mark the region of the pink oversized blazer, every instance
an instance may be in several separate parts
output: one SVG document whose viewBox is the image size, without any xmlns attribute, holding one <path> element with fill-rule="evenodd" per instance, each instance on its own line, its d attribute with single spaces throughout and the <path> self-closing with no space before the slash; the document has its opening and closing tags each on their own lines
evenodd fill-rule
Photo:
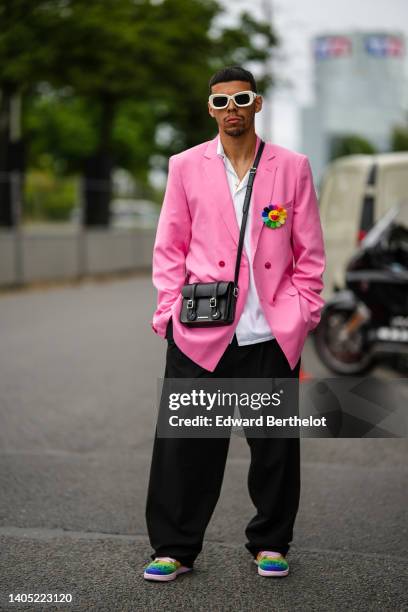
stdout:
<svg viewBox="0 0 408 612">
<path fill-rule="evenodd" d="M 239 229 L 223 162 L 216 152 L 219 135 L 214 138 L 170 157 L 168 180 L 154 245 L 152 281 L 157 290 L 157 305 L 151 325 L 155 333 L 165 339 L 168 320 L 173 317 L 173 334 L 175 343 L 185 355 L 208 371 L 214 371 L 233 336 L 247 297 L 249 282 L 249 261 L 243 249 L 239 281 L 239 291 L 234 324 L 210 328 L 189 328 L 178 321 L 181 305 L 181 288 L 185 283 L 233 280 L 239 236 Z M 320 294 L 323 288 L 323 274 L 326 264 L 322 231 L 311 169 L 307 156 L 271 143 L 266 143 L 255 178 L 249 212 L 252 218 L 251 239 L 254 277 L 259 297 L 267 321 L 291 368 L 295 367 L 301 354 L 308 332 L 318 325 L 324 301 Z M 287 209 L 286 223 L 278 228 L 272 229 L 265 225 L 261 216 L 263 209 L 271 203 L 282 205 Z M 261 141 L 257 135 L 257 148 Z"/>
</svg>

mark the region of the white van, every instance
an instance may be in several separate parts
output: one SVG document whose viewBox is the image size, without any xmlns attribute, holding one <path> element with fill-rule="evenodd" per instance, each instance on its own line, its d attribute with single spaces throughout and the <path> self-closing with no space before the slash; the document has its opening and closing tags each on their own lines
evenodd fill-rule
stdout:
<svg viewBox="0 0 408 612">
<path fill-rule="evenodd" d="M 395 204 L 406 205 L 408 201 L 408 152 L 398 152 L 373 155 L 352 155 L 336 159 L 327 167 L 320 186 L 319 195 L 320 214 L 324 235 L 327 262 L 325 271 L 323 297 L 328 300 L 333 291 L 343 287 L 344 269 L 355 249 L 371 227 Z"/>
</svg>

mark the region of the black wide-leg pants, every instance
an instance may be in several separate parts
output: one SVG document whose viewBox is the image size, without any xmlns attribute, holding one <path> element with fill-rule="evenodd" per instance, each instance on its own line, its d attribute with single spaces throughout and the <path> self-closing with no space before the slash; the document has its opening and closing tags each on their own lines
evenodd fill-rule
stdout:
<svg viewBox="0 0 408 612">
<path fill-rule="evenodd" d="M 230 438 L 170 438 L 158 437 L 156 427 L 146 505 L 146 522 L 151 545 L 155 552 L 150 557 L 168 556 L 178 559 L 182 564 L 191 567 L 202 548 L 205 531 L 215 508 L 220 493 L 230 441 Z M 293 528 L 299 504 L 300 488 L 300 438 L 256 438 L 246 436 L 250 450 L 250 465 L 248 475 L 248 490 L 257 512 L 244 530 L 247 538 L 246 549 L 255 557 L 260 550 L 271 550 L 287 554 L 293 534 Z M 235 336 L 223 355 L 214 372 L 206 370 L 188 358 L 174 343 L 171 319 L 166 334 L 168 342 L 164 378 L 195 378 L 206 377 L 229 378 L 299 378 L 301 360 L 291 369 L 284 353 L 275 339 L 246 346 L 239 346 Z"/>
</svg>

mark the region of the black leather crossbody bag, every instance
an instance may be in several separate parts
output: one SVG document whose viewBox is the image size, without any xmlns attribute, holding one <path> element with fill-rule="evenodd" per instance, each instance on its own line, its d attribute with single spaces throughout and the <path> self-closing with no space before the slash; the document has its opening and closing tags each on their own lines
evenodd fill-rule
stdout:
<svg viewBox="0 0 408 612">
<path fill-rule="evenodd" d="M 198 327 L 229 325 L 234 321 L 236 305 L 239 290 L 238 283 L 240 265 L 250 200 L 255 176 L 263 150 L 265 142 L 261 140 L 254 163 L 250 170 L 243 208 L 243 213 L 235 269 L 234 280 L 187 284 L 182 287 L 182 305 L 180 313 L 180 322 L 187 326 Z"/>
</svg>

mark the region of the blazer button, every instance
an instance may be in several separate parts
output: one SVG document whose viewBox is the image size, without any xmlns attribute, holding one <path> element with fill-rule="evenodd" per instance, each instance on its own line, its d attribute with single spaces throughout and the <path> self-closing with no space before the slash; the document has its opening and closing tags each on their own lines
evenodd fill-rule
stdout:
<svg viewBox="0 0 408 612">
<path fill-rule="evenodd" d="M 265 268 L 269 269 L 271 268 L 271 264 L 268 260 L 266 263 L 265 261 Z"/>
<path fill-rule="evenodd" d="M 220 262 L 219 260 L 219 265 L 220 267 L 224 267 L 225 266 L 225 262 L 221 260 Z"/>
</svg>

